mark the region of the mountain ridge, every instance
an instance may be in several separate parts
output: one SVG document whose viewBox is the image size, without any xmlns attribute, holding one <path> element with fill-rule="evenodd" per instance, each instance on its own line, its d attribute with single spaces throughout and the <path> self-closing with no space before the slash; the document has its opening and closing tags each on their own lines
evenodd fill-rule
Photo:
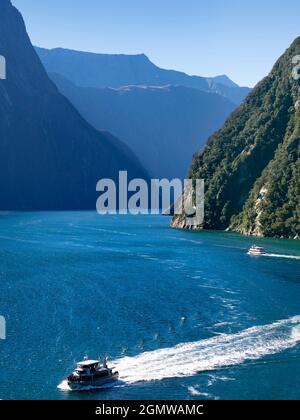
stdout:
<svg viewBox="0 0 300 420">
<path fill-rule="evenodd" d="M 59 73 L 78 86 L 85 87 L 103 88 L 108 87 L 120 87 L 126 85 L 181 85 L 219 94 L 226 97 L 239 106 L 251 89 L 247 87 L 240 87 L 224 75 L 213 78 L 190 75 L 180 71 L 164 69 L 157 66 L 144 54 L 131 55 L 121 54 L 104 54 L 79 51 L 62 48 L 47 49 L 38 47 L 35 48 L 48 73 Z"/>
<path fill-rule="evenodd" d="M 299 109 L 296 105 L 299 100 L 299 82 L 292 77 L 293 65 L 292 58 L 300 54 L 300 38 L 299 36 L 277 61 L 272 70 L 255 88 L 248 96 L 242 105 L 233 113 L 220 130 L 211 136 L 206 147 L 195 156 L 190 171 L 190 178 L 204 178 L 206 182 L 204 229 L 232 230 L 249 235 L 300 238 L 300 185 L 299 181 L 300 163 L 300 116 Z M 185 217 L 174 217 L 172 227 L 187 228 Z"/>
<path fill-rule="evenodd" d="M 59 93 L 57 87 L 49 78 L 29 39 L 22 16 L 9 0 L 0 0 L 0 52 L 7 60 L 7 79 L 0 81 L 0 185 L 1 191 L 0 210 L 35 210 L 90 209 L 95 208 L 97 196 L 96 184 L 99 179 L 107 177 L 117 180 L 119 170 L 128 169 L 132 177 L 148 178 L 146 172 L 131 151 L 117 139 L 108 134 L 98 132 L 85 121 L 67 99 Z"/>
</svg>

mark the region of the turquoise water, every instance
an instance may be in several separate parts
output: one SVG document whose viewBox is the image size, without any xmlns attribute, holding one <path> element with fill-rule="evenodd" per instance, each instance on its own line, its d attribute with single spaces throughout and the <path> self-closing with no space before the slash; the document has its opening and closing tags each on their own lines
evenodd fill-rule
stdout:
<svg viewBox="0 0 300 420">
<path fill-rule="evenodd" d="M 0 312 L 7 320 L 7 339 L 0 342 L 0 398 L 5 399 L 173 399 L 300 398 L 300 259 L 300 243 L 295 241 L 273 240 L 255 240 L 258 245 L 262 244 L 273 257 L 248 257 L 245 252 L 254 240 L 234 234 L 178 231 L 168 228 L 169 218 L 157 216 L 99 216 L 94 213 L 70 213 L 8 213 L 0 215 L 0 277 L 1 283 Z M 121 381 L 115 386 L 83 393 L 68 392 L 57 387 L 85 354 L 93 358 L 109 354 L 111 362 L 120 370 Z"/>
</svg>

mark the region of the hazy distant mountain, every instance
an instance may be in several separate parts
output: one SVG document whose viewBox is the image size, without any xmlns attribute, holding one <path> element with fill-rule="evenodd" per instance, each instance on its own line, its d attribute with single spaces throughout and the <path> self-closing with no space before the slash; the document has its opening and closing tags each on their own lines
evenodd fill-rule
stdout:
<svg viewBox="0 0 300 420">
<path fill-rule="evenodd" d="M 61 76 L 56 74 L 49 74 L 60 90 L 73 104 L 87 121 L 99 129 L 105 128 L 123 140 L 137 155 L 139 159 L 153 177 L 164 178 L 186 177 L 193 154 L 205 143 L 207 138 L 217 129 L 221 127 L 227 117 L 235 107 L 229 100 L 217 94 L 204 92 L 197 89 L 180 86 L 151 87 L 129 86 L 118 89 L 102 89 L 78 87 Z"/>
<path fill-rule="evenodd" d="M 99 132 L 90 126 L 79 114 L 65 97 L 59 93 L 56 87 L 49 79 L 29 40 L 21 15 L 11 4 L 10 0 L 0 0 L 0 54 L 6 57 L 7 65 L 7 80 L 0 80 L 0 192 L 0 209 L 68 209 L 95 208 L 96 198 L 96 182 L 103 177 L 110 177 L 116 179 L 120 169 L 128 169 L 131 176 L 148 177 L 139 162 L 128 148 L 110 135 Z"/>
<path fill-rule="evenodd" d="M 241 106 L 234 112 L 221 129 L 210 138 L 206 147 L 195 156 L 190 173 L 191 178 L 203 178 L 206 182 L 205 205 L 205 218 L 204 229 L 231 229 L 249 235 L 300 238 L 300 80 L 296 80 L 292 76 L 295 65 L 292 60 L 300 54 L 300 38 L 299 36 L 275 64 L 270 74 L 259 83 Z M 173 227 L 186 227 L 186 217 L 176 217 L 173 221 Z"/>
<path fill-rule="evenodd" d="M 78 86 L 85 87 L 103 88 L 108 87 L 118 88 L 123 86 L 132 85 L 158 86 L 171 85 L 180 85 L 220 94 L 226 97 L 233 102 L 238 105 L 242 102 L 251 89 L 245 87 L 240 87 L 233 82 L 226 76 L 219 76 L 215 78 L 208 78 L 196 76 L 191 76 L 179 71 L 161 69 L 151 62 L 145 54 L 137 55 L 127 55 L 99 54 L 69 50 L 60 48 L 50 50 L 42 48 L 35 48 L 48 72 L 60 74 Z"/>
<path fill-rule="evenodd" d="M 211 79 L 213 82 L 224 85 L 230 87 L 239 87 L 236 83 L 231 80 L 228 76 L 224 75 L 219 75 L 221 76 L 217 76 Z"/>
</svg>

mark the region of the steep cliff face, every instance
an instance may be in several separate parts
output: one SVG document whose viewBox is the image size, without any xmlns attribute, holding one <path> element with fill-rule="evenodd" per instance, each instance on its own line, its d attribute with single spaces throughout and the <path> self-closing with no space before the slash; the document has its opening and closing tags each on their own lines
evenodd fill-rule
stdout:
<svg viewBox="0 0 300 420">
<path fill-rule="evenodd" d="M 86 123 L 65 97 L 61 95 L 48 77 L 28 38 L 22 17 L 9 0 L 0 0 L 0 54 L 6 58 L 7 68 L 7 79 L 0 82 L 0 209 L 71 209 L 94 208 L 96 201 L 96 184 L 99 179 L 105 177 L 117 179 L 118 171 L 124 169 L 129 170 L 130 176 L 147 178 L 146 174 L 136 158 L 128 148 L 112 136 L 99 132 Z"/>
<path fill-rule="evenodd" d="M 246 235 L 269 236 L 300 238 L 300 113 L 299 110 L 291 117 L 283 143 L 279 146 L 274 157 L 263 172 L 261 177 L 257 180 L 241 213 L 237 216 L 232 218 L 231 229 L 236 230 Z"/>
<path fill-rule="evenodd" d="M 211 229 L 232 229 L 247 234 L 270 236 L 297 237 L 300 232 L 299 217 L 300 213 L 299 168 L 300 149 L 299 128 L 299 81 L 293 77 L 293 57 L 300 55 L 300 36 L 277 62 L 271 72 L 249 95 L 246 100 L 225 123 L 224 127 L 209 139 L 207 147 L 194 158 L 190 173 L 191 178 L 204 178 L 206 182 L 205 207 L 206 205 L 204 228 Z M 184 217 L 174 219 L 172 225 L 176 227 L 185 227 Z"/>
</svg>

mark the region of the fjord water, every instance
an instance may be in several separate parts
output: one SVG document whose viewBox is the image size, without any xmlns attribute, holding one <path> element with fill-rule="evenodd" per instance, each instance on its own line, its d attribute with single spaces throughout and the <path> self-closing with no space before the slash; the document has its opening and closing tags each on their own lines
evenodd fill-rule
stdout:
<svg viewBox="0 0 300 420">
<path fill-rule="evenodd" d="M 7 324 L 7 339 L 0 342 L 0 399 L 7 399 L 173 399 L 300 398 L 300 245 L 298 241 L 259 239 L 254 242 L 265 247 L 271 255 L 267 257 L 250 257 L 245 253 L 254 240 L 236 234 L 209 232 L 196 233 L 169 229 L 169 218 L 158 216 L 100 216 L 92 212 L 62 212 L 58 213 L 2 213 L 0 217 L 0 257 L 1 271 L 0 315 L 5 316 Z M 121 381 L 113 387 L 81 393 L 63 391 L 57 387 L 85 354 L 93 358 L 109 355 L 112 362 L 120 371 Z M 280 258 L 287 254 L 291 258 Z"/>
</svg>

